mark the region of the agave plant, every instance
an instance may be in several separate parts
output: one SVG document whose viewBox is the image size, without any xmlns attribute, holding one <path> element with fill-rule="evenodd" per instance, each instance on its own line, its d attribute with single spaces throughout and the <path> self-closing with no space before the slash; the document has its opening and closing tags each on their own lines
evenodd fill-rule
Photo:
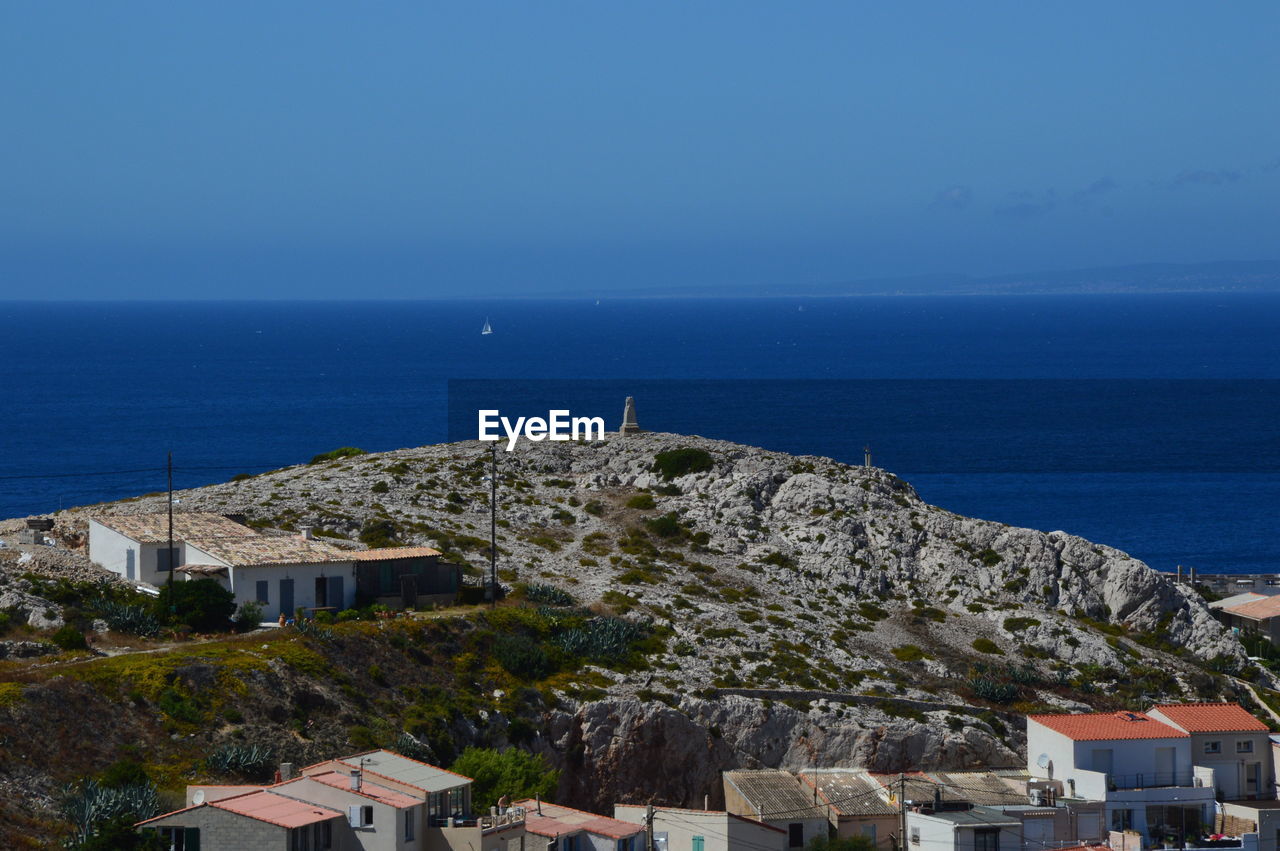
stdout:
<svg viewBox="0 0 1280 851">
<path fill-rule="evenodd" d="M 212 772 L 222 775 L 255 776 L 271 764 L 273 757 L 272 749 L 258 745 L 243 745 L 228 743 L 222 745 L 206 757 L 206 765 Z"/>
<path fill-rule="evenodd" d="M 567 630 L 556 638 L 557 643 L 569 655 L 595 659 L 616 659 L 628 654 L 633 643 L 647 634 L 647 626 L 618 618 L 601 617 L 590 620 L 584 627 Z"/>
<path fill-rule="evenodd" d="M 126 604 L 103 598 L 93 606 L 102 616 L 111 630 L 146 637 L 157 635 L 160 631 L 160 623 L 146 605 Z"/>
<path fill-rule="evenodd" d="M 156 787 L 151 783 L 126 785 L 117 787 L 106 787 L 91 779 L 65 788 L 61 807 L 64 815 L 75 827 L 73 839 L 74 844 L 80 844 L 93 836 L 98 825 L 109 820 L 126 817 L 143 820 L 158 814 L 160 809 Z"/>
<path fill-rule="evenodd" d="M 547 604 L 553 606 L 570 606 L 576 603 L 575 598 L 569 593 L 557 587 L 546 584 L 531 584 L 526 587 L 525 592 L 526 599 L 532 602 Z"/>
</svg>

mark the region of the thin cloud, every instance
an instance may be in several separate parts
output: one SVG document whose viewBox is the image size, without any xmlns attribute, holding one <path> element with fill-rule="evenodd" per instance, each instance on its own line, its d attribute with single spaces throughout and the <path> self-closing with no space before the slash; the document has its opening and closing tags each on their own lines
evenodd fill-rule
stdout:
<svg viewBox="0 0 1280 851">
<path fill-rule="evenodd" d="M 973 195 L 971 187 L 960 185 L 952 185 L 938 192 L 932 204 L 936 208 L 959 210 L 966 208 L 972 203 Z"/>
<path fill-rule="evenodd" d="M 1039 194 L 1026 190 L 1010 193 L 1010 197 L 1013 203 L 995 208 L 996 215 L 1009 218 L 1026 219 L 1038 217 L 1053 211 L 1057 206 L 1057 196 L 1055 190 L 1051 189 Z"/>
<path fill-rule="evenodd" d="M 1072 194 L 1071 199 L 1076 202 L 1086 202 L 1107 194 L 1119 188 L 1119 184 L 1109 177 L 1101 177 L 1088 185 Z"/>
<path fill-rule="evenodd" d="M 1185 170 L 1174 178 L 1171 185 L 1175 187 L 1190 185 L 1208 185 L 1217 186 L 1237 182 L 1242 178 L 1242 174 L 1238 171 L 1226 169 L 1212 170 L 1196 169 L 1198 170 Z"/>
</svg>

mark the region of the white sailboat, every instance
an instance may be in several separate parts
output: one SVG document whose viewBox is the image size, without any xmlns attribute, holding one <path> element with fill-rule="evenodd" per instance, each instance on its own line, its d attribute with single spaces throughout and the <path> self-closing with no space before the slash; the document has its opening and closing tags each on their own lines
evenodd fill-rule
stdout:
<svg viewBox="0 0 1280 851">
<path fill-rule="evenodd" d="M 489 335 L 493 333 L 490 323 L 488 318 L 486 317 L 481 333 L 483 335 Z"/>
</svg>

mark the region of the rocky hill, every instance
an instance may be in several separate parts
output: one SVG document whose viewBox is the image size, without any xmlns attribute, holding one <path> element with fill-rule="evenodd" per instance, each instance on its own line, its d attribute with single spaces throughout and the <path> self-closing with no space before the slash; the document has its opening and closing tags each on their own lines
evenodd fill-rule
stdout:
<svg viewBox="0 0 1280 851">
<path fill-rule="evenodd" d="M 40 728 L 53 742 L 27 745 L 24 758 L 0 757 L 0 788 L 49 809 L 59 783 L 100 766 L 122 742 L 136 742 L 166 769 L 173 788 L 209 769 L 198 757 L 228 743 L 262 743 L 278 757 L 305 760 L 414 732 L 425 751 L 442 762 L 463 745 L 524 743 L 562 768 L 561 797 L 566 803 L 606 808 L 615 800 L 649 798 L 685 805 L 719 797 L 719 771 L 731 767 L 860 765 L 882 770 L 1024 764 L 1018 712 L 1144 706 L 1156 699 L 1239 697 L 1225 673 L 1249 668 L 1239 644 L 1212 619 L 1201 597 L 1122 552 L 1060 532 L 1045 533 L 964 517 L 924 503 L 910 486 L 886 471 L 686 436 L 646 433 L 594 443 L 527 443 L 499 454 L 499 575 L 513 596 L 496 614 L 441 612 L 401 624 L 342 623 L 320 637 L 272 631 L 267 637 L 154 648 L 143 663 L 137 653 L 96 660 L 67 654 L 0 664 L 0 735 L 11 742 Z M 245 513 L 255 525 L 293 531 L 308 526 L 335 543 L 435 545 L 477 575 L 487 566 L 490 447 L 472 442 L 332 459 L 179 493 L 181 509 Z M 646 638 L 624 664 L 596 660 L 537 671 L 494 663 L 505 630 L 548 641 L 560 619 L 594 614 L 646 624 Z M 60 752 L 50 705 L 76 707 L 77 718 L 98 718 L 91 752 L 54 770 Z M 58 513 L 53 535 L 76 554 L 89 508 Z M 549 611 L 544 585 L 561 589 L 587 610 Z M 91 511 L 158 511 L 162 498 L 148 496 Z M 39 583 L 10 578 L 11 599 L 39 598 Z M 186 720 L 165 707 L 166 688 L 196 707 Z M 238 687 L 230 692 L 224 677 L 234 668 Z"/>
</svg>

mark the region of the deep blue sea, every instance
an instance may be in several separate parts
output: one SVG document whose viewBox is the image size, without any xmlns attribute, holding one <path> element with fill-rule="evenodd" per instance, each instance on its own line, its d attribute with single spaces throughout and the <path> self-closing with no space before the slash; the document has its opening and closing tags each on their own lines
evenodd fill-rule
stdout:
<svg viewBox="0 0 1280 851">
<path fill-rule="evenodd" d="M 299 462 L 328 449 L 351 444 L 373 451 L 474 436 L 474 408 L 482 401 L 523 416 L 554 406 L 619 421 L 625 394 L 637 397 L 641 425 L 858 462 L 869 443 L 876 463 L 909 480 L 927 501 L 958 512 L 1045 530 L 1061 529 L 1119 547 L 1163 570 L 1186 564 L 1213 571 L 1280 571 L 1280 295 L 1217 294 L 729 300 L 580 300 L 372 303 L 0 303 L 0 516 L 16 516 L 164 489 L 165 452 L 174 452 L 176 486 L 187 487 Z M 496 333 L 479 335 L 487 316 Z"/>
</svg>

